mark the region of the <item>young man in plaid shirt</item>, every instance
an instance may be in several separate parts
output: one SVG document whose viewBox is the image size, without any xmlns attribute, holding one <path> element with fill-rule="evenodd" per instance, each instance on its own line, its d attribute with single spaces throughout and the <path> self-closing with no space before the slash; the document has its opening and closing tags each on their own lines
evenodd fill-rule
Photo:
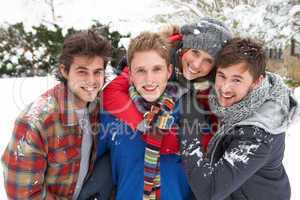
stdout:
<svg viewBox="0 0 300 200">
<path fill-rule="evenodd" d="M 59 61 L 58 78 L 62 82 L 43 94 L 23 111 L 16 120 L 15 125 L 11 139 L 2 157 L 3 165 L 5 188 L 9 199 L 76 199 L 80 191 L 84 181 L 93 167 L 95 158 L 96 135 L 98 131 L 97 117 L 100 110 L 100 101 L 99 94 L 104 82 L 104 71 L 109 58 L 111 54 L 111 46 L 109 42 L 92 31 L 84 31 L 73 34 L 65 39 Z"/>
</svg>

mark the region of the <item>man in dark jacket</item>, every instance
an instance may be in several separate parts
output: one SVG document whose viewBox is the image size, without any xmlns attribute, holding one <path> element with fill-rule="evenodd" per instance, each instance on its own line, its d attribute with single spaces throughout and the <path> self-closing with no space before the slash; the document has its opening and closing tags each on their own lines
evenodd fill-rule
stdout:
<svg viewBox="0 0 300 200">
<path fill-rule="evenodd" d="M 207 153 L 203 148 L 200 138 L 194 131 L 204 121 L 203 114 L 199 113 L 198 118 L 188 120 L 186 116 L 182 118 L 181 125 L 186 128 L 181 130 L 181 151 L 186 172 L 188 176 L 190 185 L 197 199 L 210 200 L 241 200 L 245 199 L 258 200 L 266 199 L 279 200 L 290 200 L 290 187 L 288 178 L 282 163 L 284 153 L 285 133 L 287 127 L 296 114 L 297 102 L 290 96 L 290 91 L 279 76 L 265 72 L 266 61 L 262 46 L 249 39 L 236 38 L 231 41 L 220 51 L 216 62 L 217 70 L 215 84 L 215 88 L 208 97 L 211 109 L 218 117 L 220 121 L 218 130 L 209 143 Z"/>
</svg>

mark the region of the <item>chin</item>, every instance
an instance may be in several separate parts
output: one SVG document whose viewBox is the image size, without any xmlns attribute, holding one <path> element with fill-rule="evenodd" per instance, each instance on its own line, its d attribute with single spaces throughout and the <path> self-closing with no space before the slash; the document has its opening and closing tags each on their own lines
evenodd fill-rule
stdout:
<svg viewBox="0 0 300 200">
<path fill-rule="evenodd" d="M 150 102 L 154 102 L 158 100 L 158 98 L 145 98 L 146 101 Z"/>
<path fill-rule="evenodd" d="M 148 102 L 153 102 L 157 101 L 159 97 L 157 97 L 153 95 L 152 96 L 148 95 L 142 95 L 143 98 Z"/>
<path fill-rule="evenodd" d="M 226 102 L 224 103 L 222 103 L 224 104 L 220 106 L 224 107 L 229 107 L 233 105 L 235 103 L 230 102 Z"/>
<path fill-rule="evenodd" d="M 232 105 L 225 104 L 221 104 L 221 107 L 226 108 L 231 106 Z"/>
<path fill-rule="evenodd" d="M 91 96 L 89 97 L 84 98 L 85 101 L 88 102 L 93 102 L 96 98 L 98 96 L 93 96 L 92 98 Z"/>
<path fill-rule="evenodd" d="M 229 107 L 233 104 L 230 102 L 218 99 L 218 102 L 220 106 L 225 108 L 228 107 Z"/>
<path fill-rule="evenodd" d="M 149 92 L 144 90 L 140 92 L 140 94 L 145 100 L 149 102 L 153 102 L 157 100 L 160 96 L 157 91 L 155 91 Z"/>
<path fill-rule="evenodd" d="M 183 77 L 188 80 L 193 80 L 194 79 L 192 75 L 188 73 L 183 72 Z"/>
<path fill-rule="evenodd" d="M 184 78 L 190 81 L 194 79 L 193 77 L 188 76 L 184 76 Z"/>
</svg>

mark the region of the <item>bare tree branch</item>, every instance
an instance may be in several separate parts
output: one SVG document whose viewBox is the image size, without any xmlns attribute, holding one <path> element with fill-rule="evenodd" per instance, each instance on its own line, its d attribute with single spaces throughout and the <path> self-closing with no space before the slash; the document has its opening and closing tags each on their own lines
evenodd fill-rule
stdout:
<svg viewBox="0 0 300 200">
<path fill-rule="evenodd" d="M 203 17 L 203 14 L 202 13 L 197 6 L 192 3 L 188 2 L 186 2 L 178 0 L 172 0 L 174 3 L 180 6 L 182 6 L 188 9 L 196 15 L 196 16 Z"/>
</svg>

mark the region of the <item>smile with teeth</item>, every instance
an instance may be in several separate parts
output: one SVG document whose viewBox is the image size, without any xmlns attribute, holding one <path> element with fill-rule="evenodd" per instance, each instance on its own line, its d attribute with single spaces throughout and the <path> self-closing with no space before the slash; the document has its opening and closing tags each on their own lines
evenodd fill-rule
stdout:
<svg viewBox="0 0 300 200">
<path fill-rule="evenodd" d="M 221 96 L 224 98 L 227 98 L 228 99 L 233 97 L 233 95 L 225 94 L 221 92 Z"/>
<path fill-rule="evenodd" d="M 91 92 L 96 91 L 96 87 L 81 87 L 82 89 L 88 92 Z"/>
<path fill-rule="evenodd" d="M 151 92 L 155 90 L 158 86 L 157 85 L 155 86 L 151 85 L 149 86 L 143 86 L 143 89 L 146 91 Z"/>
<path fill-rule="evenodd" d="M 200 72 L 198 71 L 196 71 L 192 69 L 192 66 L 188 65 L 187 70 L 188 68 L 188 71 L 192 74 L 196 74 Z"/>
</svg>

